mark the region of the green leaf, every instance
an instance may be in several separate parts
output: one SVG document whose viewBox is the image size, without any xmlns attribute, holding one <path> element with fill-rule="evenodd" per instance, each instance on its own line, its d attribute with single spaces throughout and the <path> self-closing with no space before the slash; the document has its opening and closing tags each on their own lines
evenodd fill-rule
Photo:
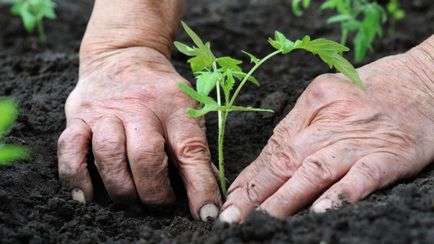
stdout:
<svg viewBox="0 0 434 244">
<path fill-rule="evenodd" d="M 210 47 L 210 43 L 208 42 L 204 44 L 202 40 L 199 37 L 186 23 L 182 22 L 182 25 L 187 33 L 196 45 L 198 47 L 189 47 L 186 45 L 179 42 L 174 43 L 177 48 L 183 53 L 192 57 L 187 61 L 190 65 L 193 72 L 196 73 L 212 67 L 215 60 L 215 57 L 212 52 Z"/>
<path fill-rule="evenodd" d="M 252 54 L 242 50 L 243 53 L 247 55 L 250 59 L 250 63 L 252 63 L 256 64 L 260 62 L 260 59 L 255 56 Z"/>
<path fill-rule="evenodd" d="M 355 51 L 355 61 L 359 62 L 363 60 L 368 50 L 372 49 L 372 45 L 376 37 L 382 37 L 382 28 L 381 23 L 382 25 L 384 11 L 382 7 L 377 4 L 374 3 L 366 5 L 363 12 L 365 14 L 361 23 L 353 40 L 354 47 Z"/>
<path fill-rule="evenodd" d="M 174 44 L 177 50 L 185 55 L 189 56 L 193 56 L 195 55 L 194 50 L 194 49 L 183 43 L 176 41 L 175 40 Z"/>
<path fill-rule="evenodd" d="M 241 69 L 239 65 L 242 64 L 242 61 L 237 59 L 232 58 L 227 56 L 223 57 L 221 57 L 216 59 L 216 61 L 222 68 L 226 69 L 230 69 L 236 71 L 241 71 Z"/>
<path fill-rule="evenodd" d="M 278 50 L 279 50 L 283 53 L 281 54 L 286 54 L 292 51 L 294 46 L 294 43 L 286 38 L 281 32 L 277 31 L 275 33 L 275 38 L 273 39 L 270 37 L 268 40 L 271 46 Z"/>
<path fill-rule="evenodd" d="M 36 18 L 34 15 L 32 15 L 28 9 L 21 9 L 20 12 L 21 17 L 26 31 L 30 33 L 33 32 L 36 24 L 37 19 Z"/>
<path fill-rule="evenodd" d="M 300 16 L 302 15 L 301 4 L 301 3 L 303 4 L 303 8 L 307 9 L 310 5 L 310 0 L 292 0 L 291 3 L 292 10 L 293 12 L 296 16 Z"/>
<path fill-rule="evenodd" d="M 26 159 L 29 157 L 29 153 L 27 149 L 25 147 L 13 145 L 2 145 L 4 146 L 0 146 L 0 166 L 5 165 L 13 161 Z"/>
<path fill-rule="evenodd" d="M 200 109 L 188 108 L 187 111 L 186 111 L 189 116 L 194 117 L 200 117 L 205 115 L 210 112 L 215 111 L 217 111 L 222 107 L 217 105 L 219 104 L 206 104 Z"/>
<path fill-rule="evenodd" d="M 242 80 L 247 74 L 248 73 L 240 72 L 234 72 L 236 71 L 232 72 L 233 76 L 240 80 Z M 260 85 L 259 81 L 252 76 L 249 76 L 247 80 L 254 84 L 255 85 L 259 87 Z"/>
<path fill-rule="evenodd" d="M 11 100 L 2 98 L 0 98 L 0 138 L 4 137 L 5 134 L 7 130 L 15 121 L 17 117 L 17 106 L 15 102 Z"/>
<path fill-rule="evenodd" d="M 328 24 L 337 23 L 348 21 L 353 19 L 354 18 L 350 15 L 346 14 L 339 14 L 341 15 L 336 15 L 331 17 L 327 19 L 326 23 Z"/>
<path fill-rule="evenodd" d="M 221 79 L 221 74 L 217 72 L 200 72 L 198 76 L 196 76 L 196 89 L 199 94 L 207 96 L 216 86 L 217 81 Z"/>
<path fill-rule="evenodd" d="M 224 81 L 223 86 L 226 97 L 229 97 L 229 92 L 232 90 L 235 83 L 235 80 L 233 75 L 233 71 L 230 69 L 229 69 L 225 71 L 226 79 Z"/>
<path fill-rule="evenodd" d="M 313 40 L 310 40 L 310 37 L 306 36 L 300 41 L 296 41 L 294 48 L 299 49 L 303 49 L 312 53 L 319 55 L 322 61 L 329 65 L 330 68 L 334 68 L 349 78 L 352 82 L 360 87 L 365 87 L 359 76 L 357 72 L 350 62 L 347 61 L 340 53 L 350 50 L 346 47 L 336 42 L 329 40 L 321 38 Z"/>
<path fill-rule="evenodd" d="M 183 83 L 178 83 L 178 87 L 185 93 L 193 99 L 195 99 L 194 100 L 206 105 L 207 104 L 217 104 L 217 102 L 215 100 L 208 96 L 201 94 L 200 94 L 197 92 L 192 88 L 188 86 Z"/>
<path fill-rule="evenodd" d="M 192 40 L 196 45 L 199 48 L 201 48 L 205 46 L 203 42 L 199 36 L 183 21 L 181 21 L 182 26 L 186 32 Z"/>
</svg>

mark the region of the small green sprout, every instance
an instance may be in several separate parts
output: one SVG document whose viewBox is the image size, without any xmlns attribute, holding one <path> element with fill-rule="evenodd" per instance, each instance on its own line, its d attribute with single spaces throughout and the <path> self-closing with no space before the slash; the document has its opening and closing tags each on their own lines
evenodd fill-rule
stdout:
<svg viewBox="0 0 434 244">
<path fill-rule="evenodd" d="M 389 0 L 389 1 L 386 7 L 387 7 L 387 11 L 389 16 L 389 20 L 390 24 L 389 29 L 389 33 L 391 33 L 391 34 L 395 32 L 396 24 L 396 22 L 401 20 L 406 17 L 404 16 L 406 15 L 404 10 L 399 7 L 400 3 L 400 1 L 398 0 Z"/>
<path fill-rule="evenodd" d="M 311 0 L 292 0 L 291 3 L 292 10 L 295 15 L 298 16 L 302 16 L 302 12 L 301 8 L 302 6 L 305 10 L 306 9 L 310 6 Z"/>
<path fill-rule="evenodd" d="M 387 11 L 379 4 L 374 0 L 324 0 L 320 8 L 322 10 L 331 10 L 337 13 L 326 21 L 329 24 L 340 24 L 341 28 L 341 44 L 345 46 L 349 36 L 353 33 L 354 58 L 357 63 L 363 60 L 368 50 L 372 50 L 372 46 L 376 38 L 382 37 L 383 33 L 382 25 L 389 19 L 390 25 L 390 33 L 394 32 L 396 21 L 400 20 L 405 17 L 405 12 L 399 8 L 399 0 L 389 0 L 387 7 Z M 291 4 L 293 13 L 298 16 L 302 16 L 302 11 L 300 10 L 301 0 L 292 0 Z M 305 4 L 303 1 L 303 7 L 305 8 L 309 7 L 310 3 L 308 0 Z"/>
<path fill-rule="evenodd" d="M 359 62 L 363 60 L 368 50 L 372 49 L 372 45 L 376 37 L 381 37 L 383 33 L 382 28 L 382 24 L 387 21 L 387 15 L 382 6 L 375 2 L 371 2 L 364 0 L 327 0 L 320 6 L 321 10 L 334 10 L 338 13 L 327 20 L 327 24 L 338 23 L 341 25 L 341 44 L 345 46 L 349 33 L 354 32 L 355 34 L 353 41 L 354 49 L 355 51 L 354 56 L 355 61 Z"/>
<path fill-rule="evenodd" d="M 10 145 L 4 143 L 4 139 L 7 131 L 10 127 L 15 121 L 17 116 L 17 108 L 16 103 L 8 99 L 0 98 L 0 166 L 6 165 L 16 160 L 26 159 L 28 156 L 28 150 L 22 146 Z"/>
<path fill-rule="evenodd" d="M 189 63 L 196 79 L 196 89 L 191 88 L 183 83 L 179 83 L 179 88 L 193 99 L 199 103 L 199 108 L 188 108 L 186 112 L 189 116 L 196 117 L 203 116 L 210 112 L 217 112 L 218 116 L 218 160 L 220 184 L 223 195 L 226 196 L 226 181 L 224 169 L 224 163 L 223 146 L 226 121 L 230 112 L 248 111 L 259 112 L 274 112 L 268 109 L 236 106 L 235 102 L 243 87 L 249 82 L 259 87 L 259 81 L 253 77 L 253 73 L 263 64 L 274 56 L 282 54 L 287 54 L 296 50 L 303 50 L 319 56 L 321 60 L 330 66 L 330 68 L 335 68 L 346 76 L 359 87 L 365 87 L 354 67 L 346 59 L 341 56 L 341 53 L 350 50 L 346 47 L 333 41 L 321 38 L 313 40 L 308 36 L 294 42 L 289 40 L 281 33 L 276 31 L 274 37 L 270 37 L 268 41 L 275 50 L 263 58 L 259 58 L 247 52 L 242 52 L 249 57 L 253 66 L 248 72 L 244 72 L 241 67 L 242 61 L 228 56 L 216 57 L 213 53 L 209 42 L 204 43 L 201 39 L 192 29 L 182 22 L 182 26 L 193 42 L 195 46 L 189 46 L 180 42 L 174 42 L 175 47 L 182 53 L 190 57 L 187 62 Z M 216 93 L 216 100 L 209 95 L 214 89 Z"/>
<path fill-rule="evenodd" d="M 46 36 L 43 24 L 43 19 L 46 18 L 51 19 L 55 19 L 56 15 L 54 10 L 56 5 L 53 0 L 3 0 L 3 3 L 9 4 L 13 4 L 11 11 L 13 14 L 21 17 L 24 27 L 27 32 L 32 33 L 36 27 L 39 35 L 39 39 L 42 45 L 46 45 Z"/>
</svg>

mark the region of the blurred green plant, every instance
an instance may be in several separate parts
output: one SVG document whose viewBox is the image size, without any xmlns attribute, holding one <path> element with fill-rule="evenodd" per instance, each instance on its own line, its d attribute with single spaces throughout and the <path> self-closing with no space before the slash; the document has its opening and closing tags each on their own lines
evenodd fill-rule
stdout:
<svg viewBox="0 0 434 244">
<path fill-rule="evenodd" d="M 396 26 L 396 22 L 401 20 L 404 19 L 406 14 L 404 10 L 400 8 L 400 0 L 390 0 L 386 6 L 389 17 L 389 33 L 393 34 L 395 32 Z"/>
<path fill-rule="evenodd" d="M 35 26 L 38 32 L 40 43 L 45 46 L 46 44 L 46 36 L 43 24 L 43 18 L 52 19 L 56 19 L 55 8 L 55 4 L 53 0 L 3 0 L 3 3 L 8 4 L 12 4 L 11 12 L 15 15 L 20 16 L 22 20 L 24 28 L 28 33 L 33 33 Z"/>
<path fill-rule="evenodd" d="M 15 121 L 17 117 L 17 106 L 15 102 L 11 100 L 4 98 L 0 98 L 0 166 L 6 165 L 11 163 L 12 161 L 24 159 L 28 158 L 29 154 L 27 149 L 25 147 L 14 145 L 5 144 L 4 140 L 8 129 L 12 126 Z"/>
<path fill-rule="evenodd" d="M 320 10 L 330 10 L 335 12 L 336 14 L 327 19 L 327 24 L 340 24 L 341 30 L 341 38 L 340 43 L 345 46 L 349 35 L 353 34 L 354 58 L 356 62 L 362 61 L 366 55 L 367 52 L 373 49 L 373 44 L 377 38 L 381 38 L 383 35 L 383 30 L 382 26 L 389 18 L 391 34 L 395 28 L 396 21 L 403 19 L 405 16 L 405 12 L 399 8 L 399 0 L 389 0 L 387 7 L 387 11 L 379 4 L 374 0 L 326 0 L 320 5 Z M 297 0 L 292 0 L 291 4 L 293 13 L 297 16 L 301 16 L 302 14 L 301 7 L 308 8 L 310 4 L 310 1 Z"/>
</svg>

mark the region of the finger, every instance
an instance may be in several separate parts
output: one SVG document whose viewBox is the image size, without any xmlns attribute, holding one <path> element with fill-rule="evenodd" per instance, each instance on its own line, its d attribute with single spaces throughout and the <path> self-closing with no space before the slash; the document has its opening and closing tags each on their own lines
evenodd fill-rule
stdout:
<svg viewBox="0 0 434 244">
<path fill-rule="evenodd" d="M 67 127 L 58 139 L 58 166 L 59 178 L 62 183 L 62 185 L 71 191 L 73 199 L 83 203 L 91 201 L 93 197 L 93 187 L 87 166 L 87 156 L 91 134 L 91 129 L 85 122 L 80 119 L 75 119 L 68 123 Z"/>
<path fill-rule="evenodd" d="M 106 189 L 111 198 L 114 202 L 119 204 L 121 203 L 129 205 L 139 202 L 138 201 L 137 195 L 132 175 L 129 169 L 125 146 L 126 141 L 124 128 L 121 120 L 115 117 L 109 117 L 97 121 L 93 129 L 92 147 L 96 165 Z"/>
<path fill-rule="evenodd" d="M 273 132 L 273 134 L 270 138 L 267 144 L 261 152 L 257 159 L 244 169 L 231 185 L 228 189 L 228 195 L 237 188 L 242 185 L 244 185 L 256 176 L 263 168 L 266 163 L 270 162 L 271 157 L 275 151 L 282 151 L 281 142 L 285 141 L 289 141 L 304 128 L 307 126 L 307 122 L 304 99 L 299 99 L 296 104 L 294 108 L 289 113 L 276 127 Z"/>
<path fill-rule="evenodd" d="M 150 207 L 161 205 L 170 205 L 174 203 L 175 197 L 171 187 L 168 172 L 168 158 L 165 152 L 165 141 L 162 135 L 162 129 L 160 121 L 154 116 L 145 116 L 138 119 L 125 123 L 127 139 L 127 154 L 136 189 L 139 197 L 142 202 Z"/>
<path fill-rule="evenodd" d="M 219 188 L 214 174 L 214 170 L 212 166 L 210 153 L 207 142 L 204 127 L 198 119 L 187 117 L 184 108 L 178 112 L 173 114 L 166 122 L 167 137 L 170 149 L 175 159 L 177 168 L 178 168 L 186 189 L 189 201 L 190 210 L 194 218 L 206 221 L 217 217 L 221 204 L 221 198 Z"/>
<path fill-rule="evenodd" d="M 237 222 L 242 221 L 249 212 L 259 206 L 264 201 L 281 187 L 294 173 L 299 167 L 304 159 L 309 155 L 328 145 L 330 138 L 330 131 L 312 125 L 301 132 L 290 141 L 283 136 L 280 138 L 271 140 L 267 146 L 266 150 L 270 150 L 269 161 L 263 163 L 262 169 L 252 178 L 247 182 L 242 185 L 237 185 L 235 189 L 229 196 L 223 207 L 224 210 L 220 216 L 220 220 L 227 222 Z"/>
<path fill-rule="evenodd" d="M 331 187 L 319 197 L 312 207 L 312 211 L 320 213 L 330 209 L 340 207 L 344 201 L 352 203 L 357 202 L 376 190 L 380 189 L 399 179 L 413 175 L 417 172 L 407 165 L 413 165 L 406 163 L 406 159 L 400 158 L 393 154 L 382 152 L 380 153 L 370 154 L 358 160 L 345 176 L 338 182 Z"/>
<path fill-rule="evenodd" d="M 357 160 L 367 154 L 367 149 L 363 150 L 360 140 L 344 140 L 322 149 L 316 152 L 304 159 L 300 167 L 288 181 L 272 195 L 260 205 L 260 209 L 265 211 L 271 215 L 276 217 L 283 218 L 295 213 L 309 203 L 323 191 L 343 177 Z"/>
</svg>

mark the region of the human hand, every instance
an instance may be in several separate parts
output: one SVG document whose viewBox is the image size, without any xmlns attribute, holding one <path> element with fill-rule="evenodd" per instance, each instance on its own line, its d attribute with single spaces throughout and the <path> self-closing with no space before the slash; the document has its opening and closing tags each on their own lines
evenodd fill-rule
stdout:
<svg viewBox="0 0 434 244">
<path fill-rule="evenodd" d="M 352 203 L 361 200 L 369 194 L 398 180 L 415 175 L 430 163 L 434 158 L 434 37 L 405 54 L 387 57 L 358 69 L 361 79 L 367 84 L 366 90 L 358 89 L 342 75 L 323 75 L 315 79 L 298 100 L 293 110 L 279 124 L 258 158 L 241 173 L 229 188 L 229 193 L 219 220 L 226 222 L 242 222 L 248 213 L 255 209 L 263 210 L 273 216 L 282 218 L 295 213 L 308 204 L 314 202 L 311 209 L 315 212 L 323 212 L 327 209 L 337 208 L 345 201 Z"/>
<path fill-rule="evenodd" d="M 188 117 L 185 112 L 186 108 L 197 105 L 177 87 L 178 82 L 189 83 L 174 70 L 167 57 L 152 48 L 138 47 L 111 50 L 93 55 L 81 55 L 80 66 L 80 76 L 77 85 L 68 98 L 65 107 L 67 125 L 58 142 L 59 173 L 60 179 L 68 189 L 72 190 L 72 198 L 82 202 L 91 202 L 93 195 L 93 186 L 87 167 L 86 158 L 90 144 L 95 159 L 95 163 L 107 191 L 113 201 L 118 204 L 131 205 L 141 202 L 147 206 L 172 204 L 175 199 L 168 176 L 168 159 L 165 148 L 172 157 L 186 187 L 191 212 L 194 217 L 206 220 L 217 216 L 220 204 L 220 195 L 210 158 L 210 154 L 205 136 L 204 121 Z"/>
</svg>

